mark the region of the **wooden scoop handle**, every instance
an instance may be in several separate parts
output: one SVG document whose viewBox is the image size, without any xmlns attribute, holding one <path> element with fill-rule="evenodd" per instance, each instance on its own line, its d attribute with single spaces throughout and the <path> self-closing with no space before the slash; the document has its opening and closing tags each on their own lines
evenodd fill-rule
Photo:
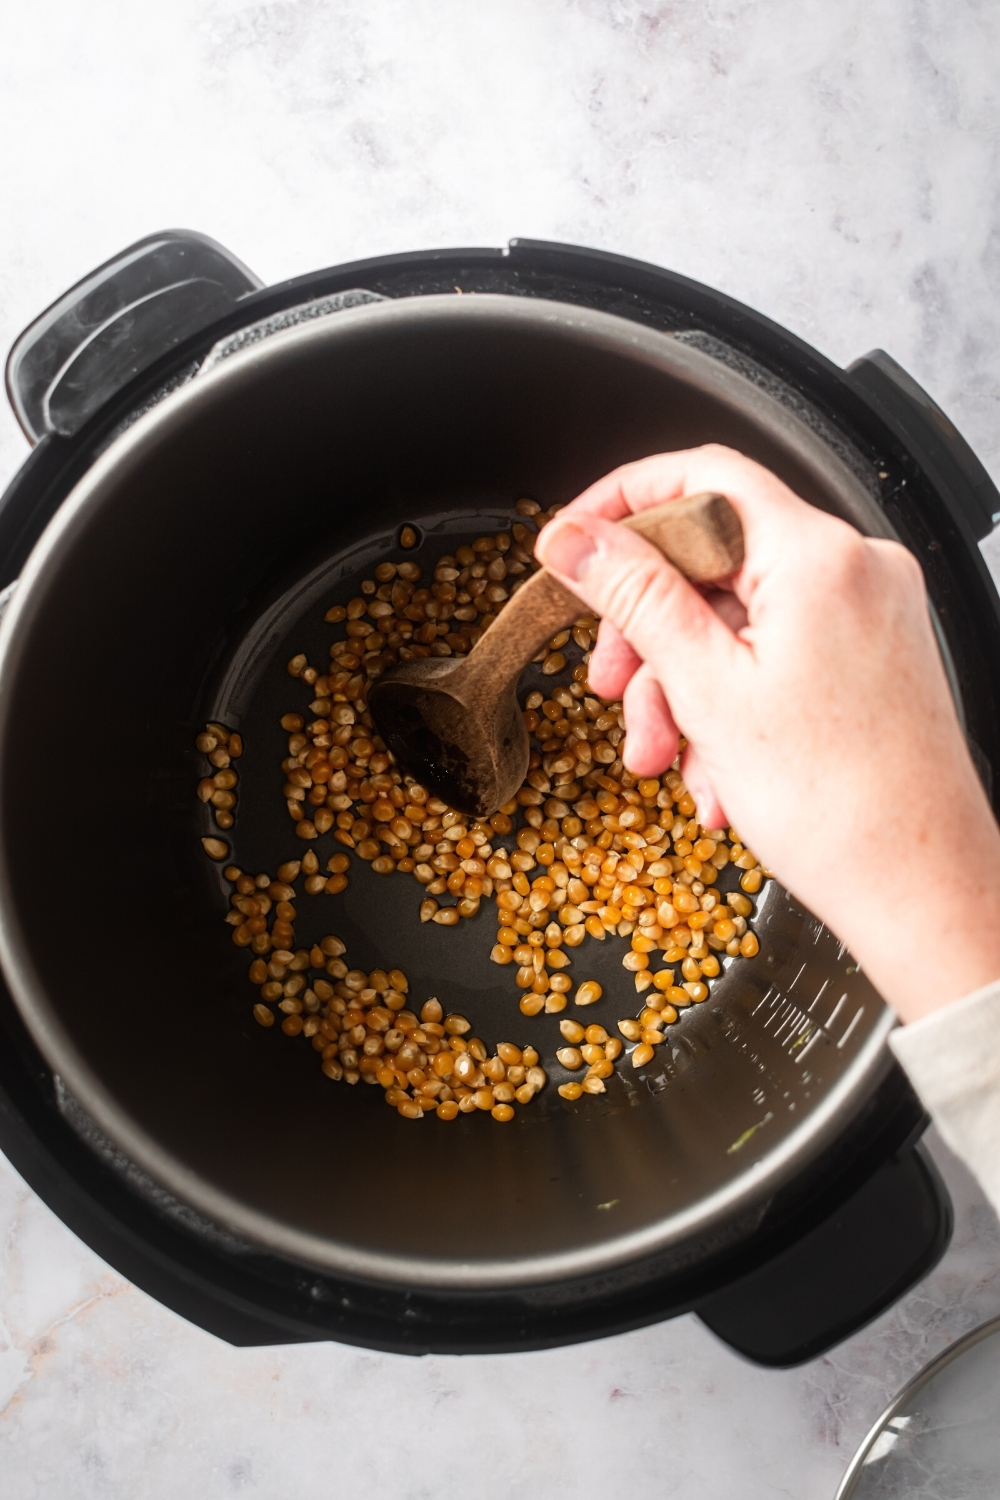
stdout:
<svg viewBox="0 0 1000 1500">
<path fill-rule="evenodd" d="M 620 524 L 638 532 L 655 545 L 672 564 L 693 583 L 704 584 L 726 577 L 742 566 L 744 555 L 743 531 L 738 515 L 726 497 L 718 493 L 707 492 L 666 502 L 623 518 Z"/>
<path fill-rule="evenodd" d="M 742 525 L 730 502 L 722 494 L 704 493 L 660 504 L 624 518 L 618 523 L 639 532 L 693 583 L 708 583 L 728 576 L 741 566 L 744 554 Z M 587 606 L 544 568 L 531 576 L 513 596 L 494 625 L 485 634 L 467 659 L 468 668 L 482 673 L 498 686 L 520 672 L 553 635 L 587 611 Z"/>
</svg>

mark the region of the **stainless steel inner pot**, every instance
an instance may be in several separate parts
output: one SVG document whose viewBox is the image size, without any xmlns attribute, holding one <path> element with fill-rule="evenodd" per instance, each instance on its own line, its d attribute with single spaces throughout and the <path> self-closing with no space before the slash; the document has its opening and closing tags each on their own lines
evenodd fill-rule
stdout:
<svg viewBox="0 0 1000 1500">
<path fill-rule="evenodd" d="M 749 380 L 674 337 L 601 312 L 537 299 L 437 295 L 354 307 L 254 342 L 178 389 L 117 437 L 78 484 L 33 551 L 0 630 L 0 957 L 20 1009 L 82 1129 L 141 1169 L 155 1191 L 247 1243 L 331 1273 L 439 1289 L 522 1287 L 613 1273 L 646 1256 L 679 1268 L 752 1232 L 770 1200 L 843 1131 L 886 1073 L 890 1015 L 835 937 L 776 885 L 769 888 L 759 922 L 761 957 L 736 964 L 678 1024 L 648 1070 L 617 1074 L 604 1098 L 567 1103 L 550 1087 L 505 1128 L 479 1116 L 409 1123 L 384 1106 L 381 1089 L 330 1083 L 307 1044 L 254 1024 L 246 953 L 233 947 L 223 921 L 228 889 L 200 849 L 208 826 L 193 790 L 202 767 L 192 741 L 207 717 L 221 715 L 246 737 L 232 850 L 242 868 L 268 870 L 302 852 L 282 804 L 278 715 L 309 699 L 283 668 L 294 649 L 325 657 L 324 611 L 383 557 L 397 558 L 401 523 L 420 528 L 419 562 L 511 520 L 520 495 L 562 503 L 614 465 L 662 450 L 713 441 L 731 444 L 771 467 L 807 499 L 878 535 L 892 534 L 870 488 L 825 435 Z M 418 922 L 419 888 L 410 876 L 379 877 L 355 860 L 344 895 L 300 900 L 298 937 L 342 936 L 353 964 L 403 967 L 418 1002 L 433 994 L 469 1016 L 485 1041 L 533 1042 L 558 1082 L 556 1017 L 521 1017 L 510 976 L 490 963 L 491 912 L 452 930 Z M 600 978 L 606 997 L 586 1015 L 609 1026 L 638 1006 L 617 942 L 578 949 L 573 976 Z"/>
</svg>

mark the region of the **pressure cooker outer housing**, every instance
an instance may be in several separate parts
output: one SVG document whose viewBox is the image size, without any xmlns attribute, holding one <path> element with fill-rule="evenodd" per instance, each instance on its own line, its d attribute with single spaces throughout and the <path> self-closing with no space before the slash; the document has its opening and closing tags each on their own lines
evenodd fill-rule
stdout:
<svg viewBox="0 0 1000 1500">
<path fill-rule="evenodd" d="M 399 297 L 454 290 L 503 293 L 600 308 L 674 333 L 680 340 L 720 361 L 806 419 L 881 506 L 890 524 L 922 556 L 980 767 L 988 778 L 997 750 L 992 705 L 998 645 L 995 601 L 974 540 L 988 528 L 995 497 L 972 456 L 934 408 L 916 402 L 903 374 L 883 357 L 869 359 L 847 376 L 774 326 L 712 292 L 650 267 L 564 247 L 514 244 L 508 252 L 450 252 L 388 259 L 324 273 L 267 291 L 249 292 L 228 312 L 141 369 L 94 412 L 92 391 L 79 429 L 46 435 L 0 508 L 0 582 L 12 581 L 42 523 L 130 416 L 203 361 L 209 348 L 298 307 L 363 287 L 368 295 Z M 237 1341 L 264 1341 L 261 1324 L 282 1329 L 281 1337 L 340 1337 L 399 1348 L 520 1347 L 609 1331 L 705 1301 L 714 1289 L 719 1330 L 727 1337 L 719 1288 L 774 1264 L 776 1249 L 790 1255 L 882 1172 L 899 1167 L 894 1154 L 920 1125 L 920 1112 L 897 1072 L 885 1065 L 868 1104 L 844 1120 L 842 1135 L 746 1221 L 699 1245 L 695 1264 L 654 1256 L 606 1274 L 495 1292 L 493 1309 L 472 1306 L 471 1289 L 340 1288 L 292 1263 L 274 1265 L 253 1249 L 219 1242 L 219 1225 L 182 1220 L 143 1183 L 135 1194 L 111 1144 L 92 1129 L 89 1140 L 104 1156 L 78 1158 L 88 1125 L 77 1116 L 72 1136 L 64 1132 L 75 1106 L 64 1098 L 62 1112 L 10 1005 L 3 1018 L 14 1043 L 5 1062 L 9 1153 L 29 1165 L 27 1172 L 73 1223 L 93 1218 L 93 1207 L 127 1194 L 117 1208 L 98 1214 L 106 1226 L 159 1213 L 162 1237 L 182 1236 L 166 1260 L 184 1262 L 189 1314 L 205 1323 L 194 1286 L 214 1285 L 215 1326 L 243 1326 Z M 947 1234 L 946 1210 L 928 1227 L 910 1270 L 939 1254 Z M 82 1176 L 95 1179 L 84 1210 L 59 1167 L 72 1157 L 87 1162 Z M 157 1273 L 136 1268 L 149 1227 L 132 1235 L 132 1258 L 112 1255 L 127 1273 L 156 1290 Z M 764 1350 L 752 1331 L 743 1338 L 746 1352 L 779 1364 L 807 1347 Z M 214 1257 L 229 1257 L 229 1314 L 221 1315 Z M 74 424 L 65 389 L 57 409 L 64 430 Z M 21 401 L 21 411 L 45 412 L 45 402 Z M 409 1316 L 393 1312 L 393 1297 L 401 1295 Z M 82 1231 L 94 1243 L 94 1224 Z M 239 1292 L 240 1275 L 252 1283 Z"/>
</svg>

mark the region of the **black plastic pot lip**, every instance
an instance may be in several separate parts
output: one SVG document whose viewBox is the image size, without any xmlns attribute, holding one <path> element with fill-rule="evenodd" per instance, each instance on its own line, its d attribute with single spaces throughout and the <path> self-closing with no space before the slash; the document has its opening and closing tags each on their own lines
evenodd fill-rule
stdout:
<svg viewBox="0 0 1000 1500">
<path fill-rule="evenodd" d="M 298 304 L 368 284 L 396 302 L 437 294 L 418 284 L 446 271 L 454 292 L 487 294 L 473 282 L 496 270 L 509 284 L 487 293 L 517 300 L 543 300 L 531 278 L 578 278 L 583 297 L 570 301 L 575 284 L 561 288 L 569 306 L 592 311 L 594 294 L 614 298 L 614 315 L 640 327 L 675 334 L 698 329 L 712 335 L 800 394 L 851 442 L 884 455 L 895 446 L 895 439 L 845 369 L 765 314 L 718 289 L 660 265 L 591 246 L 514 237 L 504 246 L 439 246 L 380 255 L 319 268 L 245 294 L 228 313 L 165 352 L 125 385 L 71 437 L 49 434 L 42 438 L 0 496 L 0 528 L 9 505 L 38 488 L 58 506 L 67 476 L 94 462 L 119 428 L 159 398 L 163 388 L 181 372 L 200 364 L 213 345 L 253 322 Z M 975 561 L 981 576 L 989 580 L 977 547 Z M 25 518 L 19 536 L 31 531 L 30 518 Z M 18 576 L 7 564 L 6 582 Z"/>
<path fill-rule="evenodd" d="M 412 271 L 427 276 L 433 267 L 450 267 L 459 278 L 483 268 L 512 266 L 514 278 L 544 273 L 551 277 L 568 274 L 593 278 L 593 286 L 620 297 L 679 298 L 698 307 L 698 316 L 680 309 L 683 328 L 673 319 L 668 328 L 673 335 L 702 330 L 800 394 L 853 445 L 868 443 L 848 418 L 864 415 L 866 426 L 886 427 L 850 374 L 789 330 L 724 292 L 657 264 L 593 247 L 513 237 L 505 247 L 436 247 L 377 256 L 311 271 L 239 297 L 233 311 L 165 353 L 131 381 L 72 438 L 50 435 L 41 440 L 0 498 L 0 525 L 7 505 L 24 485 L 29 488 L 36 469 L 56 468 L 48 489 L 58 488 L 58 474 L 93 461 L 130 421 L 161 399 L 176 380 L 190 377 L 216 345 L 253 322 L 308 301 L 343 292 L 362 282 Z M 948 512 L 972 558 L 974 570 L 991 595 L 994 614 L 1000 624 L 1000 597 L 973 536 Z M 960 719 L 965 729 L 965 710 L 950 647 L 936 609 L 932 609 L 932 622 Z M 454 285 L 454 291 L 537 301 L 549 300 L 527 284 L 491 292 Z M 650 330 L 649 307 L 618 305 L 612 315 Z M 397 285 L 383 295 L 399 302 L 438 294 Z M 896 441 L 890 430 L 878 434 L 886 452 Z M 595 312 L 588 300 L 564 304 Z"/>
<path fill-rule="evenodd" d="M 887 1007 L 857 1057 L 823 1102 L 767 1161 L 745 1172 L 738 1192 L 722 1190 L 670 1221 L 670 1231 L 646 1229 L 607 1243 L 599 1249 L 510 1263 L 418 1262 L 402 1256 L 374 1255 L 343 1247 L 331 1257 L 329 1241 L 297 1230 L 274 1234 L 273 1220 L 209 1186 L 130 1119 L 74 1047 L 45 994 L 20 927 L 15 922 L 14 881 L 0 843 L 0 957 L 13 997 L 32 1037 L 64 1085 L 105 1134 L 158 1183 L 201 1214 L 266 1251 L 324 1270 L 378 1283 L 448 1288 L 509 1288 L 550 1283 L 603 1271 L 661 1252 L 759 1203 L 795 1175 L 792 1170 L 819 1154 L 891 1066 L 886 1040 L 895 1020 Z M 344 337 L 370 322 L 424 322 L 446 316 L 472 320 L 562 321 L 564 327 L 634 357 L 641 350 L 654 363 L 686 366 L 712 387 L 763 399 L 743 378 L 667 335 L 601 312 L 525 299 L 429 297 L 374 303 L 340 312 L 332 318 L 288 329 L 224 362 L 196 381 L 183 386 L 133 424 L 95 461 L 54 516 L 33 551 L 0 628 L 0 746 L 11 710 L 11 685 L 49 583 L 109 485 L 182 421 L 190 405 L 204 406 L 214 392 L 254 377 L 260 365 L 294 356 L 299 346 Z M 769 399 L 783 427 L 796 420 Z"/>
<path fill-rule="evenodd" d="M 833 382 L 845 404 L 867 408 L 843 368 L 762 312 L 715 288 L 657 264 L 595 247 L 515 237 L 504 246 L 432 247 L 373 256 L 318 268 L 244 294 L 230 312 L 166 351 L 125 386 L 72 437 L 50 434 L 42 438 L 12 482 L 11 489 L 36 454 L 53 447 L 66 455 L 96 446 L 117 423 L 158 389 L 171 374 L 204 357 L 215 343 L 260 318 L 312 299 L 388 277 L 394 283 L 407 272 L 427 274 L 436 268 L 449 268 L 458 279 L 495 267 L 511 270 L 514 276 L 568 274 L 570 261 L 573 275 L 594 276 L 624 297 L 638 293 L 671 301 L 679 296 L 699 305 L 700 321 L 689 313 L 683 326 L 721 335 L 724 320 L 726 341 L 786 381 L 802 370 L 810 381 Z M 520 300 L 544 300 L 527 283 L 489 294 Z M 399 301 L 437 294 L 397 284 L 384 295 Z M 646 329 L 652 326 L 640 311 L 624 304 L 612 314 Z M 453 291 L 488 295 L 477 288 L 455 285 Z M 591 310 L 587 301 L 565 305 Z"/>
</svg>

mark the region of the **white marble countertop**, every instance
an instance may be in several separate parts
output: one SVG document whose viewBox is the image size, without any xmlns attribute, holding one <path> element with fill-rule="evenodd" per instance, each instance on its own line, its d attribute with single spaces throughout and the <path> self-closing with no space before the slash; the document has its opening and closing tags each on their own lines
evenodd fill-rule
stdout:
<svg viewBox="0 0 1000 1500">
<path fill-rule="evenodd" d="M 38 0 L 5 7 L 0 77 L 0 347 L 67 285 L 132 240 L 169 225 L 213 234 L 269 281 L 360 256 L 434 245 L 501 244 L 518 235 L 597 245 L 664 264 L 746 300 L 843 363 L 881 344 L 943 405 L 1000 480 L 1000 199 L 998 188 L 1000 10 L 969 0 L 699 0 L 506 0 L 498 6 L 458 0 L 180 0 L 154 7 L 123 0 Z M 237 1351 L 192 1328 L 123 1281 L 70 1234 L 0 1160 L 0 1488 L 6 1500 L 167 1500 L 253 1494 L 264 1500 L 328 1500 L 328 1496 L 508 1500 L 525 1495 L 687 1500 L 829 1500 L 859 1438 L 896 1387 L 954 1337 L 1000 1310 L 1000 1228 L 965 1171 L 934 1144 L 958 1210 L 954 1242 L 937 1271 L 884 1317 L 826 1357 L 791 1373 L 764 1372 L 739 1361 L 691 1317 L 590 1345 L 526 1356 L 406 1359 L 328 1345 Z M 0 483 L 24 460 L 25 445 L 6 407 L 0 414 Z"/>
</svg>

